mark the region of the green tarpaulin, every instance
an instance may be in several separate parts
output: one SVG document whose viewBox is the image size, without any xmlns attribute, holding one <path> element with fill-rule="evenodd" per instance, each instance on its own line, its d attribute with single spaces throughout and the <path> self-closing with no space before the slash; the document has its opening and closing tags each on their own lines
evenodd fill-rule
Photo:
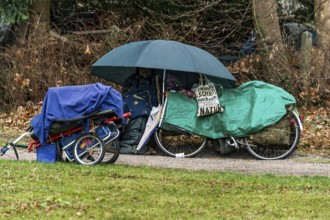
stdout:
<svg viewBox="0 0 330 220">
<path fill-rule="evenodd" d="M 231 136 L 240 137 L 255 133 L 268 126 L 276 123 L 286 114 L 286 106 L 292 104 L 296 103 L 295 98 L 290 94 L 281 88 L 259 81 L 250 81 L 234 89 L 225 89 L 218 87 L 217 91 L 220 103 L 224 108 L 224 112 L 202 117 L 196 117 L 197 113 L 197 101 L 188 97 L 182 92 L 170 92 L 168 96 L 164 115 L 160 126 L 165 129 L 170 125 L 182 128 L 198 135 L 214 139 Z"/>
</svg>

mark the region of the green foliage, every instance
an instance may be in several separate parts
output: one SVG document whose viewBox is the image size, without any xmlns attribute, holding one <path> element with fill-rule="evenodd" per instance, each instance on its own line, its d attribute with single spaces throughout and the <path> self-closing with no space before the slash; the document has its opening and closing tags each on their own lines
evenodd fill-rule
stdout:
<svg viewBox="0 0 330 220">
<path fill-rule="evenodd" d="M 0 1 L 0 18 L 6 22 L 14 23 L 18 23 L 22 20 L 24 20 L 28 19 L 29 15 L 28 8 L 35 0 L 4 0 Z"/>
<path fill-rule="evenodd" d="M 61 218 L 84 219 L 330 219 L 328 208 L 330 204 L 329 186 L 330 179 L 326 177 L 284 177 L 272 175 L 247 175 L 230 173 L 176 170 L 172 169 L 158 169 L 146 167 L 134 167 L 119 165 L 109 165 L 85 166 L 69 163 L 44 164 L 35 162 L 13 161 L 0 160 L 1 176 L 0 191 L 1 195 L 0 218 L 7 219 L 57 219 Z"/>
</svg>

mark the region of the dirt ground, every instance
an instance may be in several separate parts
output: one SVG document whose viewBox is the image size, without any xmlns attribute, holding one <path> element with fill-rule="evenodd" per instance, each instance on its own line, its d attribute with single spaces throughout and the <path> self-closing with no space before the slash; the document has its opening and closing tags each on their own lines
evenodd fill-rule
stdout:
<svg viewBox="0 0 330 220">
<path fill-rule="evenodd" d="M 174 158 L 156 155 L 130 155 L 124 154 L 120 155 L 118 159 L 114 165 L 121 164 L 135 166 L 144 166 L 168 168 L 183 169 L 192 171 L 199 170 L 226 171 L 249 174 L 267 174 L 282 175 L 305 176 L 326 176 L 330 177 L 330 158 L 328 157 L 314 155 L 296 152 L 288 158 L 283 160 L 268 161 L 255 159 L 247 153 L 243 151 L 235 152 L 226 156 L 219 156 L 210 150 L 206 150 L 197 157 L 193 158 Z M 36 160 L 36 153 L 29 153 L 25 150 L 19 150 L 19 154 L 20 160 Z M 0 158 L 1 159 L 5 159 L 16 160 L 14 152 L 11 148 L 7 153 Z"/>
</svg>

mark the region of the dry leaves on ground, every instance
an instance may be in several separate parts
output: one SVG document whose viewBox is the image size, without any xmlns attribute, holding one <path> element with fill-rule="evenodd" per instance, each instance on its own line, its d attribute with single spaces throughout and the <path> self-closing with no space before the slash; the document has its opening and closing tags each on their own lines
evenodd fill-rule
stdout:
<svg viewBox="0 0 330 220">
<path fill-rule="evenodd" d="M 16 111 L 13 111 L 9 113 L 0 113 L 0 130 L 7 130 L 18 132 L 22 132 L 27 128 L 30 126 L 30 120 L 36 115 L 40 113 L 41 109 L 41 105 L 35 105 L 31 103 L 28 103 L 26 107 L 20 106 L 18 107 Z"/>
<path fill-rule="evenodd" d="M 330 138 L 329 140 L 330 134 L 330 108 L 322 107 L 318 108 L 314 108 L 308 109 L 301 109 L 300 112 L 304 117 L 304 130 L 302 133 L 300 145 L 303 149 L 310 152 L 321 151 L 322 154 L 330 154 Z"/>
</svg>

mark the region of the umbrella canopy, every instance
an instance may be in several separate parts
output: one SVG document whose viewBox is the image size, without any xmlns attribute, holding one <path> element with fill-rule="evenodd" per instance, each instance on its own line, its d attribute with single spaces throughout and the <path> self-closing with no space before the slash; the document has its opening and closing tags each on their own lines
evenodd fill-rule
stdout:
<svg viewBox="0 0 330 220">
<path fill-rule="evenodd" d="M 199 73 L 207 75 L 210 80 L 215 83 L 220 83 L 226 86 L 231 86 L 235 84 L 236 80 L 226 68 L 217 58 L 206 51 L 196 47 L 178 42 L 166 40 L 148 40 L 129 43 L 114 49 L 102 57 L 93 64 L 91 74 L 108 80 L 118 84 L 123 85 L 125 80 L 131 75 L 135 73 L 137 68 L 147 68 L 165 70 L 167 73 L 173 71 L 178 74 L 182 73 L 186 74 L 193 73 Z"/>
</svg>

